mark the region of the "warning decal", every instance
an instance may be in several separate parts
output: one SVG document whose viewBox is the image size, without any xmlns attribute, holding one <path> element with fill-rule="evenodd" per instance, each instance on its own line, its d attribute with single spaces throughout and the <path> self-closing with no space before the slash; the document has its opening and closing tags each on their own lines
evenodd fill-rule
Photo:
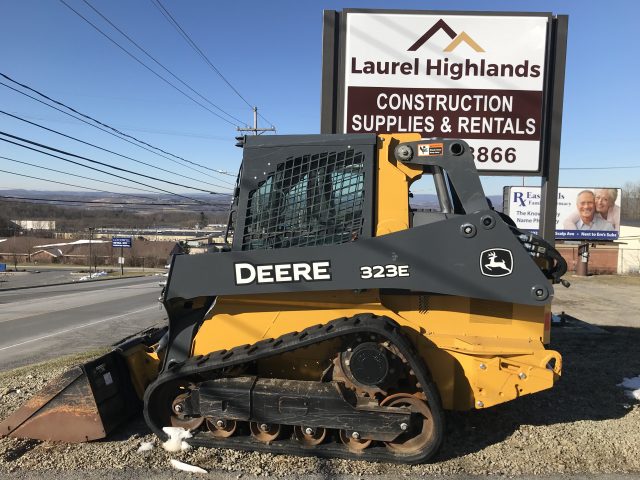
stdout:
<svg viewBox="0 0 640 480">
<path fill-rule="evenodd" d="M 443 156 L 443 143 L 433 143 L 431 144 L 422 144 L 418 145 L 418 156 Z"/>
</svg>

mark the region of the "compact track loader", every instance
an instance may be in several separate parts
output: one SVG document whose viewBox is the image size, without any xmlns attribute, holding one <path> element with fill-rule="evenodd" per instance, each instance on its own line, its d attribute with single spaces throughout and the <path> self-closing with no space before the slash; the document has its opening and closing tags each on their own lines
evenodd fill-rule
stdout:
<svg viewBox="0 0 640 480">
<path fill-rule="evenodd" d="M 84 390 L 65 388 L 65 380 L 0 425 L 4 434 L 29 436 L 41 424 L 52 439 L 60 438 L 63 427 L 47 421 L 50 404 L 70 424 L 81 395 L 92 395 L 88 414 L 105 435 L 113 428 L 114 410 L 134 404 L 135 390 L 144 402 L 144 417 L 151 431 L 166 441 L 165 426 L 179 426 L 194 432 L 188 442 L 195 446 L 247 449 L 280 453 L 414 463 L 426 461 L 436 453 L 443 439 L 443 410 L 483 409 L 552 387 L 561 374 L 561 355 L 544 347 L 549 342 L 552 284 L 560 282 L 567 266 L 557 251 L 540 237 L 519 231 L 510 219 L 492 209 L 485 196 L 468 145 L 461 140 L 421 139 L 418 134 L 386 135 L 360 134 L 246 137 L 227 235 L 230 240 L 218 253 L 175 256 L 162 299 L 169 318 L 168 329 L 121 346 L 107 357 L 130 371 L 128 376 L 101 359 L 81 367 L 74 382 L 89 382 Z M 419 178 L 432 178 L 439 202 L 439 211 L 421 211 L 410 206 L 410 186 Z M 80 440 L 98 437 L 80 434 Z"/>
</svg>

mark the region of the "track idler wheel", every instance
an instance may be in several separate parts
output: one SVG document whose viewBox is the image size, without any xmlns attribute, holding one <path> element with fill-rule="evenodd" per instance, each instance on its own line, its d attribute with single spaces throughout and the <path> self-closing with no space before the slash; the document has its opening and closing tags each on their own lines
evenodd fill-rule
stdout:
<svg viewBox="0 0 640 480">
<path fill-rule="evenodd" d="M 407 425 L 407 430 L 392 441 L 385 443 L 386 448 L 400 455 L 408 455 L 416 453 L 422 450 L 435 440 L 435 431 L 433 419 L 430 409 L 425 401 L 417 396 L 405 393 L 398 393 L 387 397 L 381 402 L 380 406 L 397 407 L 409 407 L 412 413 L 417 414 L 412 426 Z"/>
<path fill-rule="evenodd" d="M 221 438 L 227 438 L 231 436 L 235 433 L 237 426 L 236 420 L 228 420 L 208 418 L 206 420 L 206 426 L 209 431 L 214 437 Z"/>
<path fill-rule="evenodd" d="M 268 443 L 277 439 L 281 432 L 281 426 L 277 424 L 270 424 L 258 422 L 250 422 L 250 428 L 251 434 L 258 440 L 265 443 Z"/>
<path fill-rule="evenodd" d="M 361 438 L 358 432 L 349 432 L 344 430 L 340 430 L 339 434 L 341 442 L 347 446 L 347 447 L 351 452 L 358 453 L 362 451 L 371 445 L 372 441 L 371 439 L 365 439 Z"/>
<path fill-rule="evenodd" d="M 181 394 L 176 397 L 172 403 L 172 414 L 170 420 L 171 426 L 176 427 L 181 427 L 187 430 L 195 430 L 199 428 L 204 421 L 204 417 L 188 417 L 181 414 L 183 408 L 183 403 L 190 394 Z"/>
<path fill-rule="evenodd" d="M 318 427 L 314 427 L 294 426 L 294 438 L 301 444 L 305 446 L 315 446 L 320 444 L 325 440 L 327 432 L 325 428 Z"/>
</svg>

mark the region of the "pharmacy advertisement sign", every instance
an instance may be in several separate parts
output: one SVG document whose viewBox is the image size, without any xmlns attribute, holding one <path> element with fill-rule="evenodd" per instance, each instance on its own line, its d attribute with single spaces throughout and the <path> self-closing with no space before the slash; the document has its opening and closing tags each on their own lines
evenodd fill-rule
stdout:
<svg viewBox="0 0 640 480">
<path fill-rule="evenodd" d="M 594 187 L 582 188 L 561 188 L 558 191 L 556 224 L 555 235 L 556 239 L 571 240 L 593 240 L 604 241 L 615 240 L 619 238 L 620 222 L 621 188 Z M 508 186 L 504 187 L 503 200 L 504 211 L 513 219 L 519 229 L 538 233 L 539 225 L 541 187 Z"/>
</svg>

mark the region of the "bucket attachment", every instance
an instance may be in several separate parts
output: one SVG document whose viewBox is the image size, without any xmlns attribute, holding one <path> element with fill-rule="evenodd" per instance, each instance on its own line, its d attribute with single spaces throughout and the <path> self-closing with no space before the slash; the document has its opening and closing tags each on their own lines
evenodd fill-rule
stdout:
<svg viewBox="0 0 640 480">
<path fill-rule="evenodd" d="M 137 391 L 140 384 L 148 384 L 157 373 L 158 359 L 148 348 L 158 341 L 164 330 L 158 330 L 130 340 L 118 346 L 112 351 L 96 359 L 74 367 L 52 380 L 22 406 L 0 424 L 0 436 L 70 442 L 84 442 L 103 438 L 131 416 L 141 411 L 142 403 Z M 130 365 L 140 365 L 139 371 L 130 371 Z"/>
</svg>

